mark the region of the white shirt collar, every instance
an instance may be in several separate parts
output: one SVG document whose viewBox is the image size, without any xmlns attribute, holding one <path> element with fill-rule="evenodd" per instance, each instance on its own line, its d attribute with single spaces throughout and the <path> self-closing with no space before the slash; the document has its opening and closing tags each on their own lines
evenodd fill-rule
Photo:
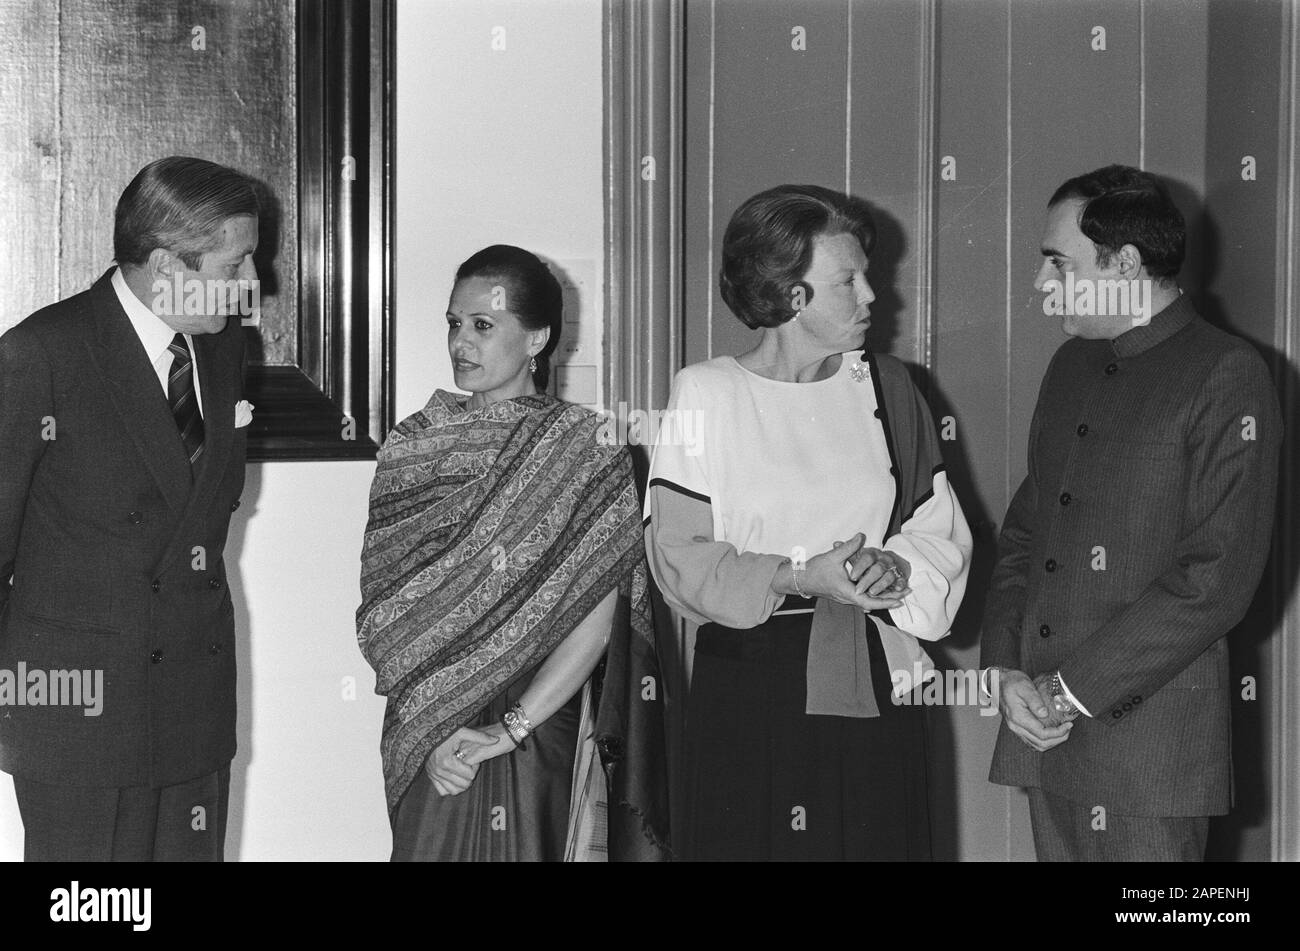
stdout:
<svg viewBox="0 0 1300 951">
<path fill-rule="evenodd" d="M 139 300 L 128 286 L 119 267 L 114 272 L 111 278 L 111 283 L 121 304 L 145 350 L 151 364 L 155 364 L 167 350 L 176 332 L 172 329 Z"/>
</svg>

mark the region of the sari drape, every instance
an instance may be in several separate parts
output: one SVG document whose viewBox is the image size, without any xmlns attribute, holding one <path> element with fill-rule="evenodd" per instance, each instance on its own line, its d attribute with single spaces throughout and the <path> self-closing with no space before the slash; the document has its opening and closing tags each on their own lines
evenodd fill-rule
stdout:
<svg viewBox="0 0 1300 951">
<path fill-rule="evenodd" d="M 600 416 L 539 393 L 468 410 L 454 395 L 438 390 L 424 408 L 397 425 L 379 454 L 362 554 L 362 603 L 356 615 L 360 649 L 377 674 L 376 692 L 388 697 L 380 747 L 388 808 L 394 810 L 432 750 L 469 721 L 513 680 L 537 666 L 613 590 L 620 592 L 605 659 L 592 680 L 594 729 L 579 740 L 588 757 L 599 754 L 602 770 L 575 769 L 573 829 L 592 829 L 592 819 L 581 811 L 609 796 L 608 843 L 610 859 L 657 859 L 667 857 L 667 816 L 661 685 L 655 649 L 639 505 L 628 451 L 600 441 Z M 593 858 L 602 842 L 583 852 Z"/>
</svg>

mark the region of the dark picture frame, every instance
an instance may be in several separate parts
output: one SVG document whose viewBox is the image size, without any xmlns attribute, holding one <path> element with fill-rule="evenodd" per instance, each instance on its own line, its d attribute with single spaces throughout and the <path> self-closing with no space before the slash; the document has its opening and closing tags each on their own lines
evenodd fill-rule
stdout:
<svg viewBox="0 0 1300 951">
<path fill-rule="evenodd" d="M 247 461 L 373 459 L 394 419 L 392 276 L 394 108 L 394 0 L 296 0 L 296 22 L 298 169 L 298 268 L 296 364 L 249 364 L 245 395 L 256 407 L 248 438 Z M 260 352 L 250 341 L 250 353 Z"/>
</svg>

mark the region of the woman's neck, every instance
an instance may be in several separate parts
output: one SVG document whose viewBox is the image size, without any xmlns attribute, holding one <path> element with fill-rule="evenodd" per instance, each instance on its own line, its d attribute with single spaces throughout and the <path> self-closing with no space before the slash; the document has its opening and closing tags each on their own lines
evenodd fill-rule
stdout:
<svg viewBox="0 0 1300 951">
<path fill-rule="evenodd" d="M 804 341 L 796 340 L 791 334 L 782 334 L 779 328 L 765 328 L 763 335 L 756 347 L 736 358 L 745 368 L 757 374 L 773 380 L 788 382 L 814 382 L 832 377 L 838 370 L 841 360 L 838 352 L 827 353 L 824 349 L 809 345 Z"/>
<path fill-rule="evenodd" d="M 523 396 L 536 395 L 537 389 L 530 373 L 526 372 L 522 377 L 518 377 L 495 389 L 473 392 L 466 404 L 467 408 L 473 410 L 482 409 L 490 404 Z"/>
</svg>

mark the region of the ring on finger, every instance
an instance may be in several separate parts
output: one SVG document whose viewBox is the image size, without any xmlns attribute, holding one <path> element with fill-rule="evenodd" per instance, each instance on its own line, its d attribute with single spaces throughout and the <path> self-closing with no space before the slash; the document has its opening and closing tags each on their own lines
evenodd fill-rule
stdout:
<svg viewBox="0 0 1300 951">
<path fill-rule="evenodd" d="M 459 760 L 463 762 L 465 757 L 468 752 L 468 747 L 460 747 L 455 751 L 454 756 Z"/>
</svg>

